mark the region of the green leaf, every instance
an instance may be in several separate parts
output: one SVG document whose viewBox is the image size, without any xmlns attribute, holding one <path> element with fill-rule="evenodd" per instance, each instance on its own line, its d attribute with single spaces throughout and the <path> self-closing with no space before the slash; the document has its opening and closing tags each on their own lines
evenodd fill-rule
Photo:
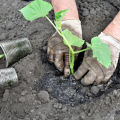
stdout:
<svg viewBox="0 0 120 120">
<path fill-rule="evenodd" d="M 52 9 L 52 5 L 48 2 L 41 0 L 35 0 L 29 4 L 25 7 L 20 10 L 21 14 L 22 13 L 26 20 L 31 21 L 35 20 L 36 19 L 41 17 L 45 17 L 47 14 L 48 16 L 48 14 Z"/>
<path fill-rule="evenodd" d="M 67 29 L 63 31 L 63 33 L 68 42 L 71 46 L 81 47 L 84 43 L 84 40 L 83 40 L 76 36 L 71 33 L 73 32 L 71 32 Z M 64 44 L 67 45 L 66 41 L 64 39 Z"/>
<path fill-rule="evenodd" d="M 68 9 L 64 9 L 66 10 L 62 10 L 58 12 L 56 12 L 55 17 L 56 21 L 62 21 L 63 17 L 65 16 L 68 11 Z"/>
<path fill-rule="evenodd" d="M 101 64 L 107 68 L 109 68 L 112 62 L 111 61 L 111 53 L 109 48 L 108 45 L 102 42 L 99 37 L 93 37 L 91 41 L 92 44 L 87 43 L 87 46 L 91 48 L 93 52 L 93 57 L 96 58 L 97 58 L 97 59 Z"/>
</svg>

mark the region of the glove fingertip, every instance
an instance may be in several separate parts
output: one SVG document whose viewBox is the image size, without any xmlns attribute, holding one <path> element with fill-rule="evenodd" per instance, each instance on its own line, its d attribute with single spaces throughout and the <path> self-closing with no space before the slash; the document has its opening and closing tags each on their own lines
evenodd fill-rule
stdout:
<svg viewBox="0 0 120 120">
<path fill-rule="evenodd" d="M 86 77 L 82 79 L 81 82 L 82 85 L 87 86 L 93 84 L 95 80 L 93 79 L 88 79 L 90 78 L 87 79 Z"/>
<path fill-rule="evenodd" d="M 91 85 L 90 84 L 90 83 L 85 81 L 84 78 L 81 80 L 81 84 L 85 86 Z"/>
<path fill-rule="evenodd" d="M 56 63 L 55 61 L 55 65 L 57 69 L 61 72 L 63 72 L 63 70 L 64 66 L 59 63 Z"/>
<path fill-rule="evenodd" d="M 70 75 L 70 68 L 67 67 L 67 69 L 65 66 L 64 71 L 64 75 L 65 77 L 69 77 Z"/>
<path fill-rule="evenodd" d="M 79 75 L 78 77 L 77 72 L 75 72 L 74 75 L 73 75 L 76 80 L 79 80 Z"/>
</svg>

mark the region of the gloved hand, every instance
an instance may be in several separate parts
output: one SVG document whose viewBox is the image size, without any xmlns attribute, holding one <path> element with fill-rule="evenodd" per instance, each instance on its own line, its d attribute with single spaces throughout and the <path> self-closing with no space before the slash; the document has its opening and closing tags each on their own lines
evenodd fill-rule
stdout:
<svg viewBox="0 0 120 120">
<path fill-rule="evenodd" d="M 54 63 L 56 67 L 59 71 L 63 71 L 64 69 L 64 73 L 65 77 L 69 76 L 70 74 L 69 58 L 69 49 L 68 47 L 64 45 L 62 37 L 61 37 L 56 31 L 48 41 L 48 47 L 47 51 L 48 59 L 50 62 Z M 75 35 L 82 39 L 82 35 L 81 22 L 78 20 L 65 20 L 67 21 L 63 21 L 62 23 L 62 27 L 63 31 L 64 29 L 68 29 Z M 74 47 L 73 49 L 75 50 L 79 50 L 81 48 Z"/>
<path fill-rule="evenodd" d="M 100 83 L 105 83 L 113 74 L 113 73 L 115 70 L 118 62 L 120 49 L 120 42 L 115 39 L 114 38 L 103 33 L 102 32 L 99 36 L 101 40 L 109 46 L 111 53 L 112 64 L 109 69 L 107 69 L 94 58 L 92 56 L 92 51 L 90 50 L 85 52 L 85 54 L 82 65 L 81 65 L 75 73 L 74 76 L 77 80 L 81 79 L 81 83 L 84 85 L 89 85 L 95 83 L 99 84 Z"/>
</svg>

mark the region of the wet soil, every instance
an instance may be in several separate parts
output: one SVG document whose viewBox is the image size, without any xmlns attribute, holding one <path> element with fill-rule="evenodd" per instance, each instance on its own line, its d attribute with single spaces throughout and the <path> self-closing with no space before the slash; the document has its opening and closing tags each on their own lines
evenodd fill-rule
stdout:
<svg viewBox="0 0 120 120">
<path fill-rule="evenodd" d="M 49 64 L 46 57 L 46 48 L 47 42 L 50 37 L 55 31 L 46 19 L 42 18 L 34 21 L 32 23 L 25 20 L 18 10 L 26 5 L 27 3 L 21 0 L 1 0 L 0 5 L 0 41 L 5 41 L 14 40 L 25 37 L 28 37 L 31 43 L 33 48 L 33 53 L 25 57 L 10 67 L 14 67 L 16 69 L 19 79 L 19 83 L 15 86 L 8 87 L 5 89 L 0 89 L 0 120 L 120 120 L 120 61 L 116 71 L 107 84 L 103 85 L 86 87 L 81 85 L 80 82 L 74 80 L 72 76 L 66 79 L 63 76 L 56 74 L 56 70 L 53 65 Z M 77 0 L 77 4 L 81 21 L 82 21 L 83 34 L 83 38 L 90 41 L 90 38 L 97 35 L 105 28 L 118 12 L 120 8 L 120 0 Z M 50 17 L 52 19 L 54 18 L 52 10 Z"/>
</svg>

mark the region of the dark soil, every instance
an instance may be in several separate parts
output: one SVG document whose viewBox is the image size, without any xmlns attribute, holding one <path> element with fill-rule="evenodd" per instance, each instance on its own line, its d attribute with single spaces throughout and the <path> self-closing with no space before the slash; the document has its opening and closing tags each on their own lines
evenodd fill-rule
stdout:
<svg viewBox="0 0 120 120">
<path fill-rule="evenodd" d="M 54 72 L 56 71 L 47 73 L 35 84 L 34 89 L 38 91 L 43 90 L 45 90 L 49 92 L 49 94 L 56 98 L 58 101 L 59 102 L 64 104 L 68 104 L 73 106 L 74 105 L 79 105 L 77 104 L 93 101 L 95 99 L 99 98 L 101 95 L 106 94 L 114 90 L 115 89 L 120 89 L 120 80 L 119 76 L 120 68 L 117 68 L 114 74 L 108 82 L 107 84 L 101 85 L 93 85 L 86 87 L 82 85 L 81 85 L 80 81 L 76 81 L 73 77 L 73 76 L 68 77 L 70 78 L 66 78 L 62 75 L 58 76 L 60 73 L 58 75 L 58 71 L 57 73 Z"/>
<path fill-rule="evenodd" d="M 80 84 L 80 82 L 77 82 L 71 77 L 67 79 L 60 75 L 56 74 L 55 75 L 56 71 L 53 65 L 49 64 L 46 57 L 46 48 L 47 42 L 50 37 L 55 31 L 46 19 L 42 18 L 34 21 L 32 23 L 25 20 L 18 10 L 25 6 L 27 3 L 21 0 L 1 0 L 0 5 L 0 41 L 15 40 L 19 38 L 28 37 L 31 43 L 33 48 L 33 52 L 10 67 L 14 67 L 16 70 L 19 78 L 19 82 L 17 86 L 9 87 L 4 90 L 2 88 L 0 91 L 0 120 L 120 120 L 120 61 L 118 64 L 117 70 L 107 84 L 103 85 L 85 87 Z M 105 28 L 118 12 L 120 8 L 120 0 L 77 0 L 77 4 L 79 11 L 80 18 L 82 22 L 83 34 L 84 39 L 88 40 L 92 37 L 97 35 Z M 54 18 L 52 10 L 50 17 L 52 19 Z M 45 93 L 45 97 L 43 93 Z"/>
</svg>

